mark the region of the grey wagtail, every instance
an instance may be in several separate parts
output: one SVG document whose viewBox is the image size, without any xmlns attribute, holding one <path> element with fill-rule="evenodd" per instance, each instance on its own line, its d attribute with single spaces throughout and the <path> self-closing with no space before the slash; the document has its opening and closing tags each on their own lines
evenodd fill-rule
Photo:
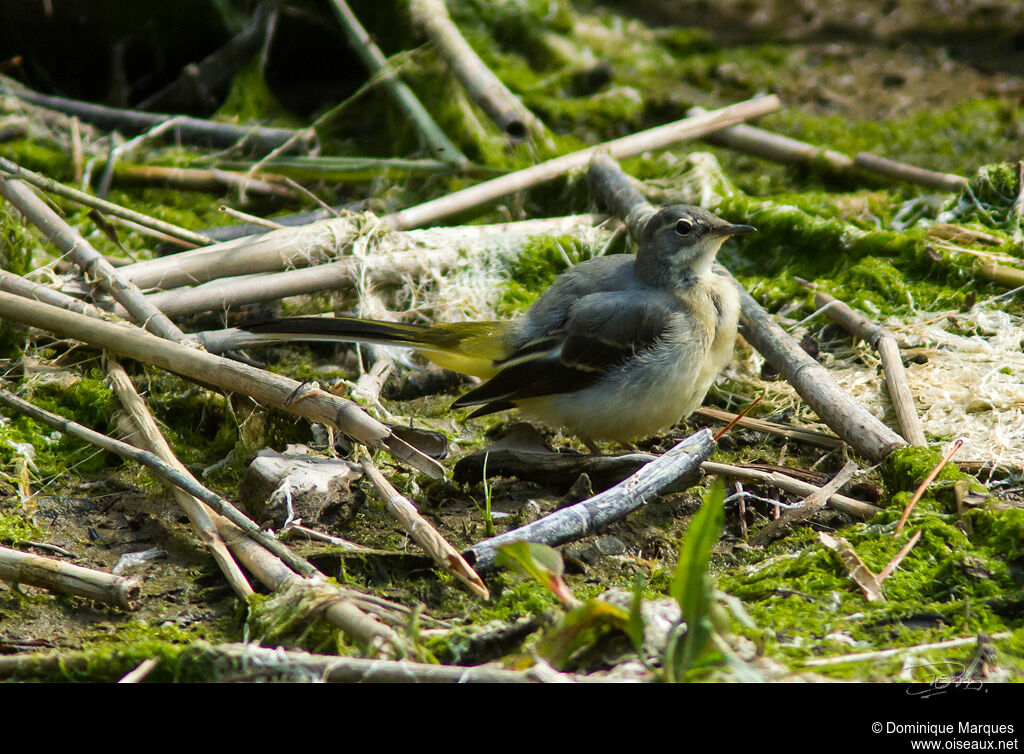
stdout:
<svg viewBox="0 0 1024 754">
<path fill-rule="evenodd" d="M 713 270 L 715 256 L 726 238 L 756 230 L 752 226 L 731 224 L 698 206 L 678 205 L 659 210 L 646 222 L 636 255 L 616 255 L 586 260 L 560 275 L 519 320 L 503 322 L 475 322 L 417 325 L 350 318 L 293 317 L 240 326 L 263 340 L 323 340 L 409 346 L 442 367 L 487 380 L 452 403 L 453 408 L 479 406 L 469 418 L 517 407 L 540 422 L 569 429 L 595 451 L 594 440 L 613 440 L 625 445 L 679 422 L 700 404 L 713 381 L 732 357 L 740 300 L 732 284 Z"/>
</svg>

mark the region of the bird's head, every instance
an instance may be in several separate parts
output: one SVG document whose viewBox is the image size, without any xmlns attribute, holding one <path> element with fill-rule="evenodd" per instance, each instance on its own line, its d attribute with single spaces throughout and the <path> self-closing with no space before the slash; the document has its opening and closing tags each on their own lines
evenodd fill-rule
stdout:
<svg viewBox="0 0 1024 754">
<path fill-rule="evenodd" d="M 699 207 L 688 205 L 676 205 L 660 210 L 649 219 L 644 227 L 637 253 L 637 274 L 648 283 L 660 288 L 680 288 L 690 280 L 707 274 L 720 247 L 729 236 L 755 231 L 752 226 L 732 224 Z"/>
</svg>

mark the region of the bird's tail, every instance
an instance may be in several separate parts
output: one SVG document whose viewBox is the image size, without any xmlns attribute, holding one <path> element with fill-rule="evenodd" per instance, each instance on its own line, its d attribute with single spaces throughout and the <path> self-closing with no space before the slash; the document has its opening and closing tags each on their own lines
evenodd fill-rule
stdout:
<svg viewBox="0 0 1024 754">
<path fill-rule="evenodd" d="M 507 322 L 472 322 L 419 325 L 346 317 L 292 317 L 241 325 L 239 328 L 264 341 L 313 341 L 358 342 L 411 347 L 441 367 L 483 378 L 489 378 L 496 373 L 495 362 L 507 357 L 511 350 L 506 344 Z"/>
</svg>

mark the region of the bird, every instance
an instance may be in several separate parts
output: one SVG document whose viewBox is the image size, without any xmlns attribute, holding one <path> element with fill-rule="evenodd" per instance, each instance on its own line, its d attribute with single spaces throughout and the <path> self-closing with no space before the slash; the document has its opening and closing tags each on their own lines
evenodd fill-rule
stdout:
<svg viewBox="0 0 1024 754">
<path fill-rule="evenodd" d="M 600 452 L 595 441 L 612 441 L 627 447 L 681 421 L 699 406 L 717 376 L 731 360 L 740 306 L 735 284 L 717 270 L 716 255 L 727 238 L 756 230 L 752 226 L 730 223 L 701 207 L 675 204 L 656 211 L 643 225 L 636 254 L 609 255 L 585 260 L 562 273 L 522 316 L 512 321 L 410 324 L 345 317 L 291 317 L 239 325 L 258 340 L 346 341 L 411 347 L 441 367 L 485 380 L 453 402 L 452 408 L 476 407 L 469 419 L 517 407 L 527 417 L 574 433 L 594 453 Z"/>
</svg>

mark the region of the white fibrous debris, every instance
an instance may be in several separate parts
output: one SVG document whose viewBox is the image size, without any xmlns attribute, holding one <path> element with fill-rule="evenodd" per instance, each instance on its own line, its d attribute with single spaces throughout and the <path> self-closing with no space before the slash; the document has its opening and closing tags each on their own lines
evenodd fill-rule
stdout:
<svg viewBox="0 0 1024 754">
<path fill-rule="evenodd" d="M 936 320 L 937 314 L 921 312 L 906 320 L 891 318 L 882 324 L 894 331 L 901 348 L 913 348 L 928 359 L 925 364 L 909 363 L 906 368 L 909 385 L 927 437 L 937 447 L 959 437 L 965 441 L 956 458 L 1017 466 L 1024 464 L 1024 352 L 1021 347 L 1024 336 L 1024 318 L 980 306 L 969 311 Z M 876 352 L 867 344 L 859 342 L 854 349 L 823 355 L 822 362 L 834 379 L 850 396 L 892 428 L 899 429 Z M 748 384 L 751 397 L 764 390 L 767 404 L 793 411 L 795 420 L 825 428 L 784 380 L 766 382 L 759 377 L 763 359 L 751 349 L 737 348 L 737 358 L 725 376 Z"/>
</svg>

